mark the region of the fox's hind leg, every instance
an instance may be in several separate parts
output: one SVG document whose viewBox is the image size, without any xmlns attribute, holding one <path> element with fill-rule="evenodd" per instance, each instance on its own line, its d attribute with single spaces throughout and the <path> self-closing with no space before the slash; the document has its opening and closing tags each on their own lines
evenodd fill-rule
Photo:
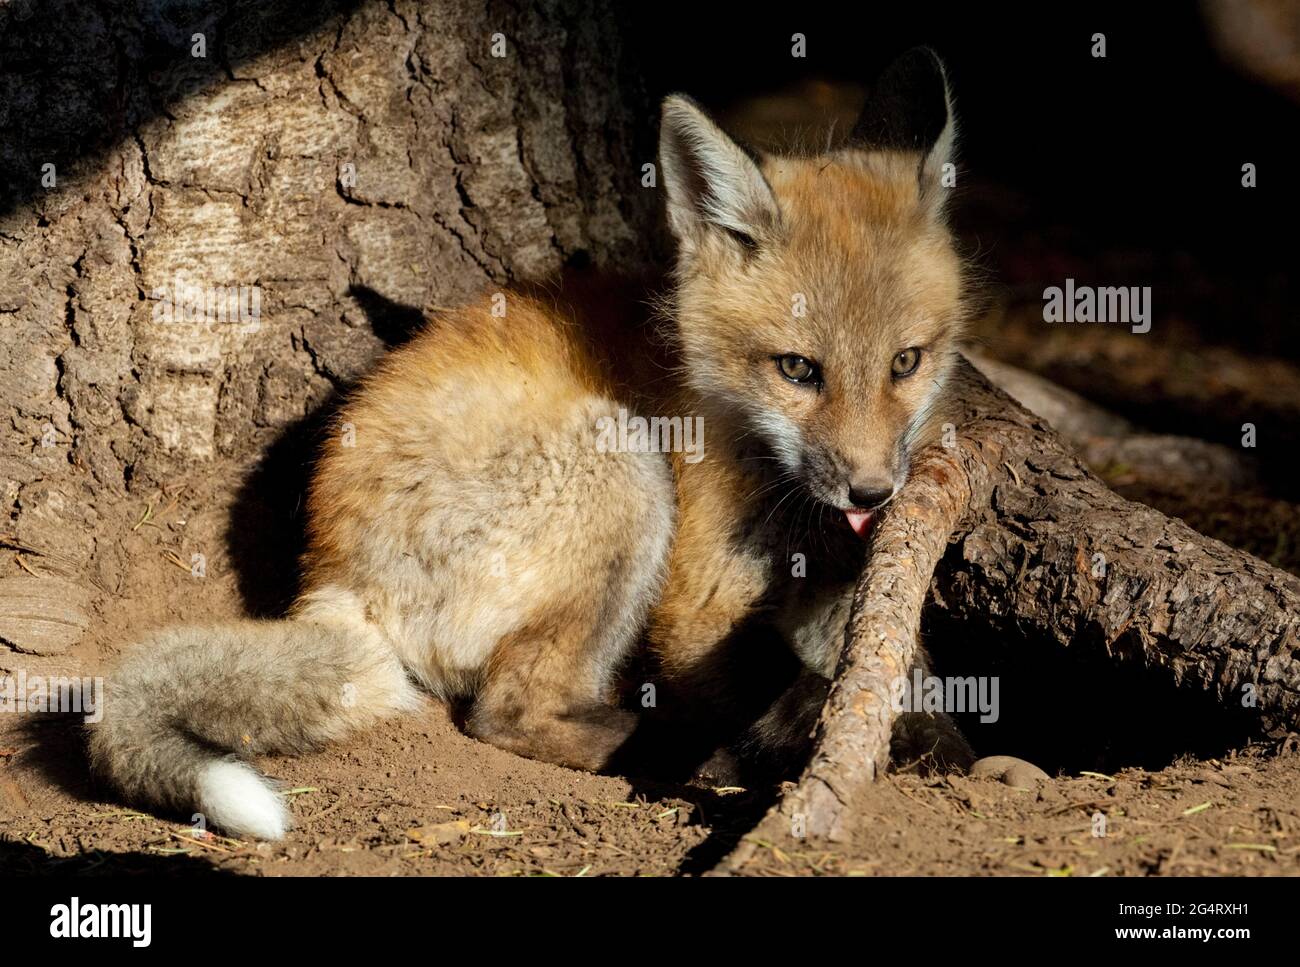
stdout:
<svg viewBox="0 0 1300 967">
<path fill-rule="evenodd" d="M 587 414 L 576 444 L 555 445 L 556 463 L 565 465 L 563 476 L 544 501 L 518 507 L 502 520 L 500 533 L 528 533 L 529 540 L 512 542 L 504 574 L 490 593 L 503 601 L 497 612 L 517 614 L 515 622 L 496 639 L 479 672 L 474 703 L 464 725 L 470 735 L 520 755 L 593 771 L 602 770 L 637 725 L 637 715 L 614 706 L 615 680 L 642 635 L 648 610 L 661 592 L 674 522 L 672 479 L 666 458 L 656 453 L 601 453 L 585 439 L 593 422 Z"/>
<path fill-rule="evenodd" d="M 600 770 L 632 732 L 637 715 L 609 704 L 608 679 L 590 661 L 592 653 L 607 649 L 607 643 L 600 640 L 599 614 L 574 608 L 538 619 L 503 639 L 494 654 L 465 727 L 475 737 L 523 756 L 592 771 Z"/>
<path fill-rule="evenodd" d="M 672 528 L 671 492 L 665 487 L 624 488 L 621 494 L 608 493 L 608 499 L 620 502 L 618 527 L 604 530 L 597 540 L 589 536 L 577 547 L 556 547 L 548 552 L 559 560 L 568 559 L 568 567 L 554 567 L 552 585 L 532 600 L 522 622 L 500 638 L 487 661 L 465 729 L 473 736 L 518 754 L 594 772 L 602 769 L 635 728 L 638 716 L 613 705 L 615 679 L 641 634 L 646 614 L 659 589 Z"/>
</svg>

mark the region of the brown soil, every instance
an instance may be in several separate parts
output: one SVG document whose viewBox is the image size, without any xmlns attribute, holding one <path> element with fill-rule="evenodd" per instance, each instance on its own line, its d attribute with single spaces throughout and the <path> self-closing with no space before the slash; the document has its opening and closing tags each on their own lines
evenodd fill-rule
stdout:
<svg viewBox="0 0 1300 967">
<path fill-rule="evenodd" d="M 530 762 L 459 734 L 445 709 L 431 700 L 421 713 L 313 756 L 269 759 L 261 764 L 289 790 L 297 826 L 282 844 L 256 844 L 194 834 L 184 816 L 156 817 L 127 808 L 88 778 L 77 719 L 52 715 L 8 715 L 0 723 L 0 868 L 8 872 L 138 872 L 167 875 L 221 872 L 260 875 L 669 875 L 704 873 L 749 829 L 770 801 L 771 791 L 652 786 Z M 1114 776 L 1062 775 L 1031 793 L 992 781 L 896 774 L 875 786 L 861 823 L 846 843 L 813 843 L 792 838 L 760 850 L 746 870 L 755 874 L 1267 875 L 1300 873 L 1300 753 L 1286 742 L 1249 748 L 1220 760 L 1180 760 L 1158 771 L 1127 769 Z M 119 533 L 121 572 L 101 574 L 95 626 L 68 655 L 44 658 L 0 651 L 0 672 L 94 676 L 139 631 L 173 622 L 214 619 L 247 611 L 249 590 L 222 549 L 230 509 L 213 496 L 229 486 L 214 475 L 154 496 L 146 523 L 143 504 L 124 500 L 119 520 L 105 522 L 103 534 Z M 34 554 L 9 553 L 0 574 L 57 569 L 57 563 Z M 207 577 L 197 579 L 167 556 L 188 562 L 195 549 L 208 553 Z M 1093 836 L 1094 815 L 1106 816 L 1106 836 Z"/>
</svg>

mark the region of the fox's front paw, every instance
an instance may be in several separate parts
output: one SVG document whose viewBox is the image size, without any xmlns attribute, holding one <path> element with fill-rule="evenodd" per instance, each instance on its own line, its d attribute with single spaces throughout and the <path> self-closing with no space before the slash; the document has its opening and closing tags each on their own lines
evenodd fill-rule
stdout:
<svg viewBox="0 0 1300 967">
<path fill-rule="evenodd" d="M 739 759 L 729 750 L 720 748 L 713 753 L 710 758 L 697 768 L 692 778 L 694 782 L 714 787 L 735 786 L 744 785 L 743 770 Z"/>
<path fill-rule="evenodd" d="M 928 713 L 912 712 L 901 714 L 895 723 L 891 739 L 891 757 L 896 769 L 914 768 L 922 772 L 966 772 L 976 760 L 973 751 L 952 720 L 946 716 Z"/>
</svg>

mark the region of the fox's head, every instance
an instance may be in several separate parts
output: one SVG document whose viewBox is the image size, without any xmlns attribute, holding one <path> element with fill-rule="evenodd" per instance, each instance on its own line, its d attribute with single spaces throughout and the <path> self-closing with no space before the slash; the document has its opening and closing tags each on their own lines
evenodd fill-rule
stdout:
<svg viewBox="0 0 1300 967">
<path fill-rule="evenodd" d="M 942 217 L 954 132 L 943 66 L 929 50 L 916 50 L 897 61 L 879 81 L 845 147 L 813 157 L 758 156 L 733 142 L 689 99 L 671 96 L 663 104 L 660 152 L 670 225 L 678 243 L 673 310 L 687 379 L 701 398 L 734 414 L 740 425 L 764 439 L 787 473 L 801 480 L 814 497 L 846 513 L 853 528 L 862 534 L 874 509 L 889 500 L 907 474 L 908 462 L 955 357 L 963 314 L 961 265 Z"/>
</svg>

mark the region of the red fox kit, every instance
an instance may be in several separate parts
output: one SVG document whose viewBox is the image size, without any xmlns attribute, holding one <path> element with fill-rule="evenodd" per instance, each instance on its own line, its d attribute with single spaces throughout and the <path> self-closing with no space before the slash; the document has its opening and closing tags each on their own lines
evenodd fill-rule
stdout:
<svg viewBox="0 0 1300 967">
<path fill-rule="evenodd" d="M 696 723 L 726 720 L 736 748 L 757 755 L 802 743 L 835 666 L 872 515 L 886 505 L 908 472 L 909 456 L 930 434 L 963 318 L 960 263 L 942 219 L 943 170 L 952 149 L 953 128 L 942 68 L 929 51 L 915 51 L 886 72 L 846 147 L 813 157 L 756 157 L 736 145 L 691 101 L 674 95 L 663 103 L 660 156 L 669 223 L 679 248 L 670 293 L 663 301 L 667 338 L 607 300 L 506 295 L 504 318 L 488 300 L 440 316 L 364 381 L 340 414 L 355 445 L 326 444 L 311 487 L 304 592 L 287 619 L 165 630 L 133 650 L 108 679 L 105 715 L 89 740 L 96 769 L 136 802 L 204 815 L 233 833 L 274 839 L 290 822 L 279 795 L 239 756 L 309 749 L 417 705 L 417 684 L 438 697 L 470 701 L 466 731 L 510 751 L 582 769 L 605 769 L 645 716 L 615 702 L 620 673 L 641 643 L 652 659 L 660 713 Z M 770 661 L 787 677 L 749 702 L 728 698 L 734 684 Z M 704 430 L 687 447 L 685 429 Z"/>
</svg>

